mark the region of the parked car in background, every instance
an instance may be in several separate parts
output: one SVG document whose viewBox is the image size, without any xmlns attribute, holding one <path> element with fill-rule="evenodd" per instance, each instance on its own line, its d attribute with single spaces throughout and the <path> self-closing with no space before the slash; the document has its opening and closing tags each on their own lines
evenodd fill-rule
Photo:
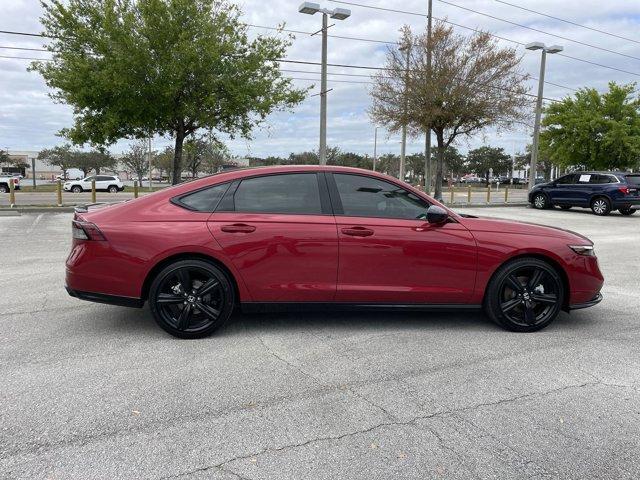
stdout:
<svg viewBox="0 0 640 480">
<path fill-rule="evenodd" d="M 515 331 L 536 331 L 551 323 L 560 311 L 583 308 L 598 304 L 603 281 L 591 240 L 563 229 L 503 220 L 459 215 L 416 188 L 391 177 L 362 169 L 318 165 L 250 168 L 223 172 L 118 204 L 77 208 L 72 225 L 72 249 L 66 263 L 66 287 L 71 296 L 92 301 L 139 307 L 148 301 L 157 324 L 171 334 L 185 339 L 206 336 L 224 324 L 236 307 L 248 312 L 281 309 L 388 309 L 417 310 L 444 309 L 482 309 L 500 326 Z"/>
<path fill-rule="evenodd" d="M 0 193 L 8 193 L 10 190 L 10 182 L 13 182 L 14 190 L 20 190 L 20 178 L 12 174 L 8 174 L 0 173 Z"/>
<path fill-rule="evenodd" d="M 79 169 L 75 168 L 71 168 L 66 170 L 66 177 L 62 174 L 57 175 L 56 178 L 58 180 L 81 180 L 85 175 L 83 171 Z"/>
<path fill-rule="evenodd" d="M 556 205 L 566 210 L 575 207 L 589 208 L 597 215 L 607 215 L 613 210 L 617 210 L 624 215 L 632 215 L 640 206 L 640 173 L 608 172 L 575 172 L 563 176 L 553 181 L 536 185 L 529 193 L 529 201 L 532 206 L 539 209 L 551 208 Z"/>
<path fill-rule="evenodd" d="M 85 191 L 91 191 L 93 178 L 95 178 L 96 191 L 107 191 L 111 193 L 115 193 L 124 190 L 124 184 L 117 176 L 105 175 L 97 175 L 95 176 L 90 176 L 78 181 L 68 181 L 64 183 L 64 190 L 78 193 Z"/>
<path fill-rule="evenodd" d="M 473 175 L 469 175 L 462 177 L 460 180 L 461 183 L 473 184 L 477 184 L 485 182 L 483 181 L 485 180 L 481 178 Z"/>
</svg>

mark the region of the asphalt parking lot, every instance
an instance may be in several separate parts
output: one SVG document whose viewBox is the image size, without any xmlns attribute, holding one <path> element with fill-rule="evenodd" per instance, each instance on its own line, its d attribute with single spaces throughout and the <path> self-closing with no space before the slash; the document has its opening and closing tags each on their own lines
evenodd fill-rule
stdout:
<svg viewBox="0 0 640 480">
<path fill-rule="evenodd" d="M 477 313 L 305 313 L 238 316 L 216 336 L 196 341 L 179 341 L 155 326 L 149 311 L 88 303 L 69 297 L 64 290 L 64 261 L 70 245 L 70 213 L 24 214 L 19 217 L 0 217 L 0 326 L 0 478 L 101 479 L 129 478 L 296 479 L 557 478 L 640 479 L 640 215 L 597 217 L 585 211 L 540 211 L 517 207 L 464 210 L 470 213 L 538 222 L 575 230 L 593 239 L 605 278 L 604 301 L 594 308 L 562 315 L 548 329 L 531 335 L 504 332 Z"/>
</svg>

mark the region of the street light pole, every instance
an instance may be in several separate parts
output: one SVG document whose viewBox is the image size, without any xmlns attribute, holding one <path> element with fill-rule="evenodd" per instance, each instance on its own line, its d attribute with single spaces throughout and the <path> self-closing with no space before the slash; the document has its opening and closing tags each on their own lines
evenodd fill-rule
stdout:
<svg viewBox="0 0 640 480">
<path fill-rule="evenodd" d="M 424 186 L 424 190 L 428 195 L 431 190 L 431 129 L 429 125 L 425 134 L 425 162 L 424 169 L 425 175 Z M 432 30 L 432 0 L 428 0 L 428 13 L 427 36 L 427 74 L 429 79 L 431 78 L 432 56 L 431 44 Z"/>
<path fill-rule="evenodd" d="M 377 132 L 378 128 L 377 125 L 374 129 L 374 143 L 373 162 L 373 171 L 376 171 L 377 151 Z"/>
<path fill-rule="evenodd" d="M 539 136 L 544 85 L 544 81 L 546 66 L 546 54 L 549 53 L 551 54 L 563 51 L 563 47 L 558 45 L 553 45 L 549 47 L 540 42 L 533 42 L 526 45 L 525 49 L 532 50 L 542 50 L 541 55 L 541 60 L 535 117 L 533 140 L 529 173 L 529 189 L 531 189 L 536 185 L 538 155 L 539 151 Z"/>
<path fill-rule="evenodd" d="M 321 73 L 320 110 L 320 128 L 319 151 L 319 161 L 320 165 L 326 165 L 326 140 L 327 94 L 327 41 L 328 17 L 337 20 L 343 20 L 349 17 L 351 13 L 349 9 L 337 8 L 332 10 L 321 8 L 319 4 L 311 2 L 303 2 L 298 9 L 299 13 L 312 15 L 316 13 L 322 13 L 322 30 Z"/>
<path fill-rule="evenodd" d="M 402 181 L 404 181 L 405 175 L 405 164 L 406 148 L 407 126 L 408 95 L 409 72 L 410 66 L 410 55 L 411 45 L 405 45 L 398 50 L 402 51 L 406 51 L 406 64 L 405 77 L 404 92 L 403 121 L 402 130 L 401 149 L 399 171 L 398 178 Z"/>
</svg>

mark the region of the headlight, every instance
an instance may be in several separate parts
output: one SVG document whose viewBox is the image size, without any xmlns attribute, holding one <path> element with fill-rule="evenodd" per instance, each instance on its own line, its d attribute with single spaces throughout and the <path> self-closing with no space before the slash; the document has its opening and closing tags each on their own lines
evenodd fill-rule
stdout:
<svg viewBox="0 0 640 480">
<path fill-rule="evenodd" d="M 573 251 L 579 255 L 588 256 L 595 256 L 594 246 L 592 245 L 569 245 L 569 246 Z"/>
</svg>

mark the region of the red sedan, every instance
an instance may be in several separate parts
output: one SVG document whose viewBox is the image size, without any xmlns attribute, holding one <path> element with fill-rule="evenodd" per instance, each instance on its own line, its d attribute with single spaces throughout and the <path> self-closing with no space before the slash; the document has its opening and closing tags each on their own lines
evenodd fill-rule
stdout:
<svg viewBox="0 0 640 480">
<path fill-rule="evenodd" d="M 140 307 L 147 301 L 158 324 L 170 334 L 188 339 L 208 335 L 225 322 L 236 307 L 249 311 L 289 308 L 327 308 L 482 309 L 503 328 L 518 331 L 535 331 L 548 325 L 560 311 L 588 307 L 600 302 L 603 281 L 591 240 L 566 230 L 524 223 L 456 214 L 419 190 L 390 177 L 365 170 L 338 167 L 290 166 L 229 171 L 183 184 L 128 202 L 78 210 L 72 223 L 73 245 L 65 267 L 68 294 L 85 300 Z"/>
</svg>

